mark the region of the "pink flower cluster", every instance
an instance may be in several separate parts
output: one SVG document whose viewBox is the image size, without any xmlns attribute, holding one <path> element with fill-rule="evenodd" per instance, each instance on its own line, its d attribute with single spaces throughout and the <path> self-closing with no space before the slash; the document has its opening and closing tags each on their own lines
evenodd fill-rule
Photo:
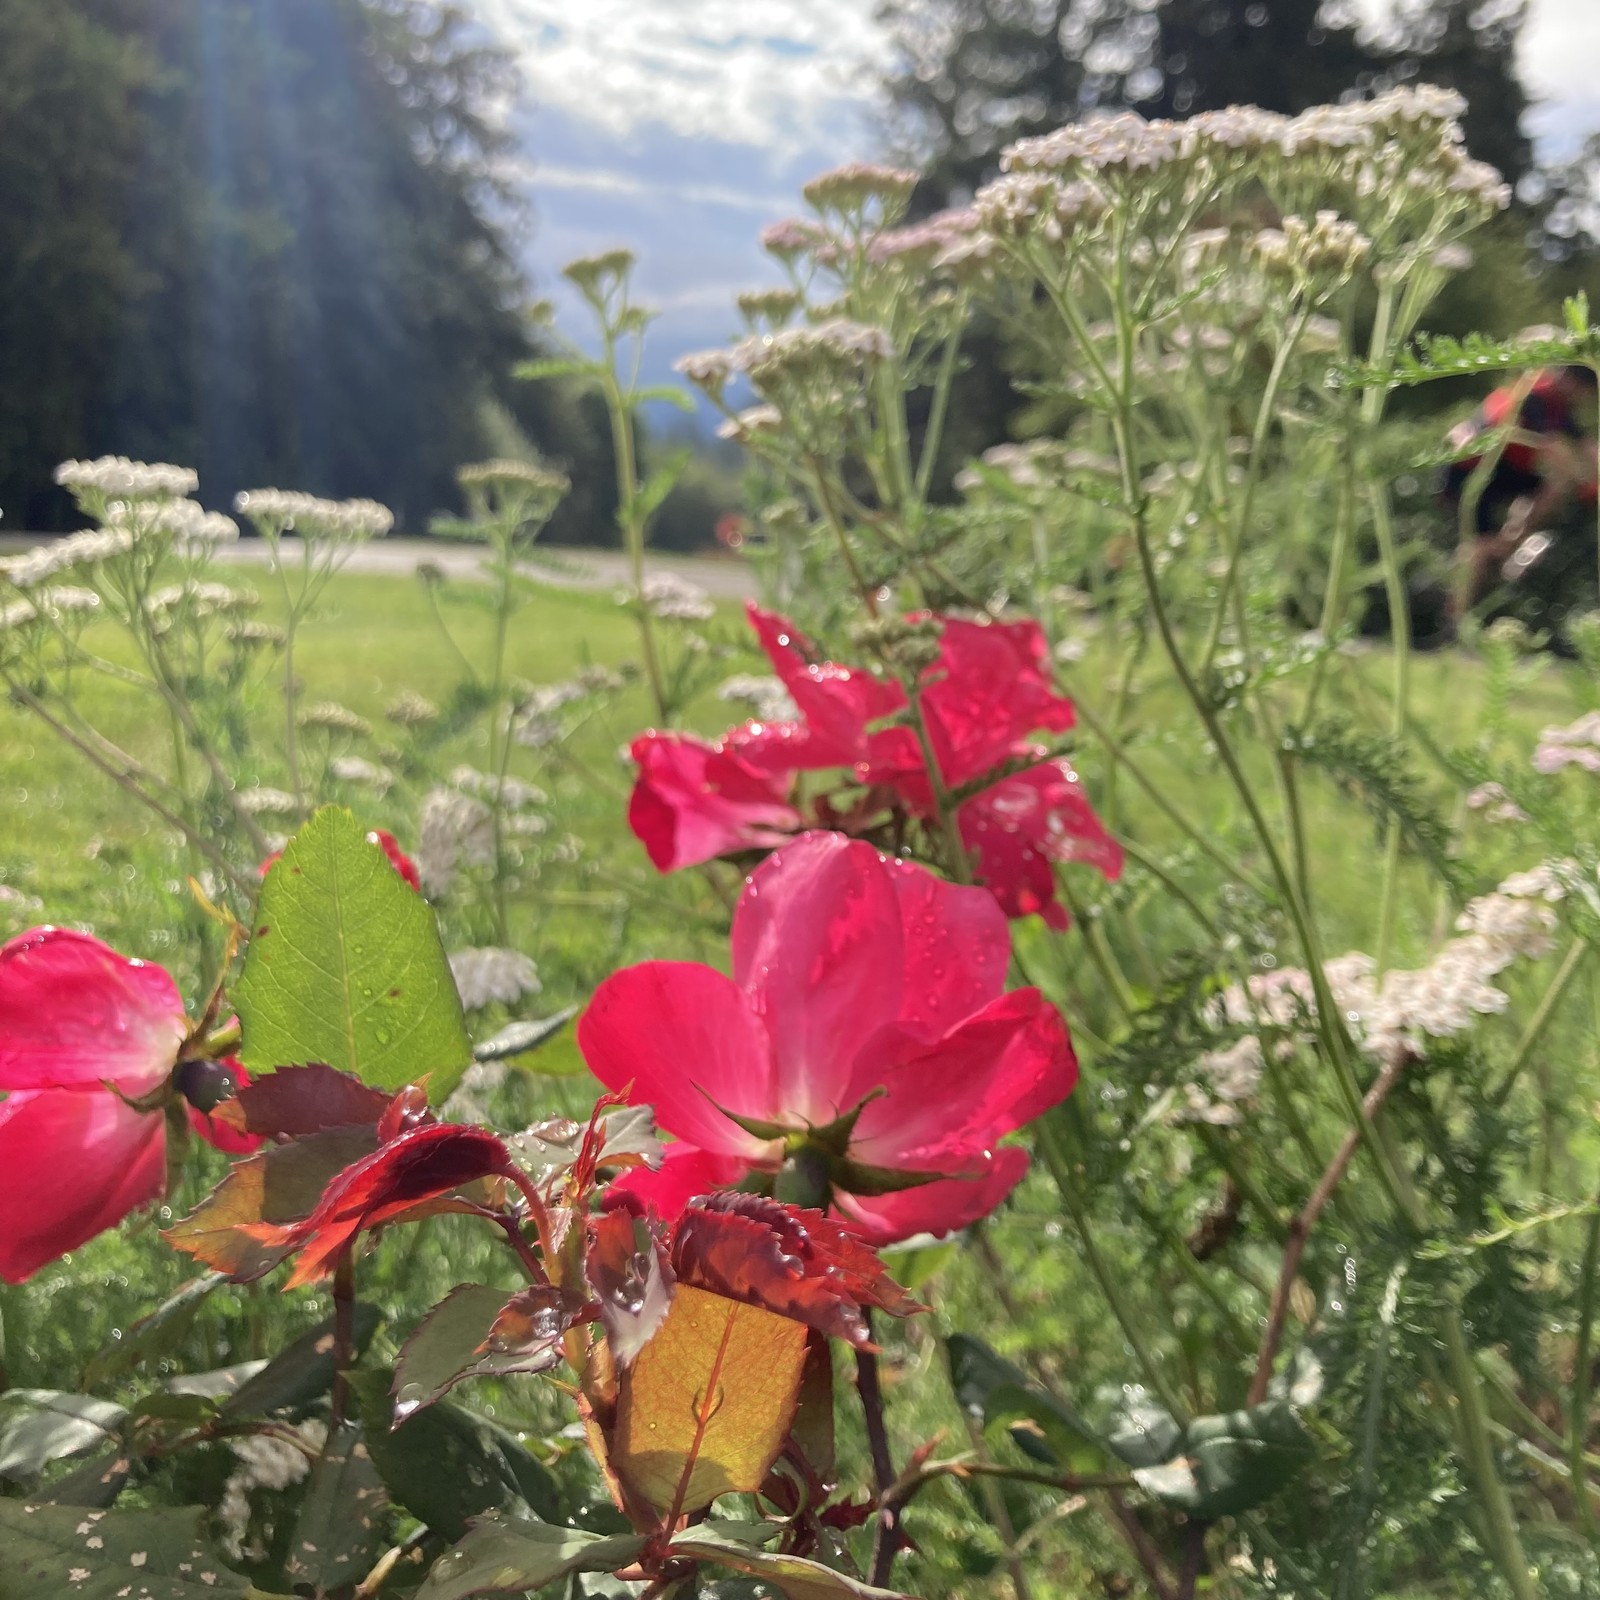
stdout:
<svg viewBox="0 0 1600 1600">
<path fill-rule="evenodd" d="M 628 820 L 659 870 L 670 871 L 728 853 L 773 847 L 808 823 L 794 797 L 799 773 L 839 769 L 862 792 L 845 805 L 825 796 L 809 820 L 859 833 L 889 811 L 928 822 L 937 819 L 939 796 L 954 797 L 954 824 L 977 877 L 1011 918 L 1038 912 L 1052 927 L 1066 927 L 1067 914 L 1057 897 L 1053 863 L 1083 861 L 1114 879 L 1122 869 L 1122 851 L 1101 825 L 1068 761 L 1050 755 L 1030 736 L 1072 728 L 1074 705 L 1050 685 L 1044 636 L 1033 621 L 985 624 L 940 618 L 938 656 L 921 674 L 915 690 L 934 770 L 913 724 L 906 690 L 867 671 L 824 660 L 787 620 L 751 604 L 748 614 L 768 658 L 799 712 L 796 720 L 745 723 L 713 743 L 687 734 L 646 732 L 631 747 L 638 770 Z"/>
</svg>

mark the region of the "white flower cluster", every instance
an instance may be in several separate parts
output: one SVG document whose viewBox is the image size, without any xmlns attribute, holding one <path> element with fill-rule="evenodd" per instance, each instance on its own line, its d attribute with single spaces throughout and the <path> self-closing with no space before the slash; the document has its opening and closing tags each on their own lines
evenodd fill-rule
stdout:
<svg viewBox="0 0 1600 1600">
<path fill-rule="evenodd" d="M 1079 180 L 1062 181 L 1050 172 L 1023 168 L 1003 175 L 981 188 L 974 199 L 974 211 L 981 227 L 993 238 L 1016 239 L 1035 232 L 1056 243 L 1081 224 L 1089 227 L 1099 222 L 1111 208 L 1109 198 L 1095 185 Z M 960 246 L 959 237 L 950 242 Z"/>
<path fill-rule="evenodd" d="M 239 538 L 238 525 L 233 519 L 221 513 L 207 511 L 193 500 L 168 500 L 151 501 L 117 500 L 106 507 L 105 524 L 106 528 L 126 530 L 136 541 L 148 535 L 169 538 L 179 553 L 194 556 L 209 554 L 218 544 L 235 541 Z"/>
<path fill-rule="evenodd" d="M 1325 975 L 1335 1005 L 1365 1052 L 1384 1065 L 1427 1056 L 1430 1039 L 1449 1038 L 1468 1031 L 1478 1016 L 1504 1011 L 1509 997 L 1490 981 L 1519 959 L 1539 959 L 1552 951 L 1556 917 L 1543 901 L 1560 897 L 1560 866 L 1551 863 L 1507 879 L 1495 892 L 1471 900 L 1457 919 L 1457 933 L 1424 968 L 1389 970 L 1378 980 L 1374 960 L 1355 951 L 1325 963 Z M 1288 1036 L 1305 1036 L 1316 1021 L 1317 1007 L 1311 976 L 1301 969 L 1285 968 L 1251 976 L 1245 986 L 1232 985 L 1211 1008 L 1210 1020 L 1242 1027 L 1270 1027 Z M 1228 1099 L 1219 1088 L 1212 1098 Z"/>
<path fill-rule="evenodd" d="M 491 803 L 498 797 L 502 806 L 513 811 L 548 804 L 548 795 L 538 787 L 509 774 L 501 776 L 485 773 L 466 764 L 455 768 L 450 775 L 449 784 L 463 793 Z"/>
<path fill-rule="evenodd" d="M 919 222 L 880 232 L 868 243 L 867 256 L 871 263 L 903 262 L 909 265 L 932 265 L 953 245 L 971 236 L 979 225 L 979 215 L 974 207 L 944 209 Z"/>
<path fill-rule="evenodd" d="M 771 675 L 738 674 L 725 680 L 716 691 L 722 701 L 749 706 L 755 720 L 766 723 L 798 720 L 798 710 L 792 698 L 780 679 Z"/>
<path fill-rule="evenodd" d="M 859 369 L 894 357 L 893 341 L 884 329 L 837 316 L 827 320 L 748 336 L 731 349 L 731 370 L 744 373 L 763 391 L 786 382 L 800 383 Z"/>
<path fill-rule="evenodd" d="M 425 796 L 420 811 L 415 860 L 422 886 L 431 896 L 448 892 L 460 866 L 483 866 L 493 864 L 496 852 L 492 809 L 481 801 L 453 788 L 437 786 Z"/>
<path fill-rule="evenodd" d="M 430 725 L 438 721 L 440 714 L 439 707 L 416 691 L 404 690 L 384 709 L 386 719 L 402 727 L 420 727 Z"/>
<path fill-rule="evenodd" d="M 332 733 L 342 733 L 360 737 L 369 737 L 373 729 L 367 720 L 343 705 L 332 701 L 314 702 L 299 712 L 297 722 L 300 727 Z"/>
<path fill-rule="evenodd" d="M 1577 863 L 1569 859 L 1546 861 L 1530 870 L 1510 875 L 1499 885 L 1497 892 L 1502 895 L 1523 898 L 1538 898 L 1553 903 L 1558 902 L 1566 896 L 1569 878 L 1575 879 L 1578 871 Z"/>
<path fill-rule="evenodd" d="M 1518 823 L 1528 821 L 1527 815 L 1509 796 L 1501 785 L 1495 782 L 1485 782 L 1472 790 L 1465 796 L 1465 803 L 1469 809 L 1482 812 L 1486 821 L 1495 822 Z"/>
<path fill-rule="evenodd" d="M 851 162 L 819 175 L 803 185 L 802 194 L 808 203 L 820 212 L 832 212 L 848 216 L 859 212 L 870 203 L 876 202 L 886 210 L 900 212 L 909 200 L 919 178 L 917 171 L 861 162 Z"/>
<path fill-rule="evenodd" d="M 145 603 L 146 612 L 160 619 L 181 606 L 197 617 L 216 615 L 233 615 L 258 608 L 261 603 L 261 596 L 253 590 L 233 588 L 220 582 L 192 582 L 164 586 L 149 595 Z"/>
<path fill-rule="evenodd" d="M 306 1447 L 301 1448 L 280 1437 L 269 1435 L 244 1435 L 227 1441 L 239 1464 L 226 1481 L 216 1513 L 222 1530 L 221 1544 L 226 1552 L 236 1560 L 244 1555 L 243 1543 L 251 1519 L 250 1493 L 260 1490 L 280 1492 L 305 1479 L 310 1469 L 312 1455 L 321 1451 L 327 1436 L 326 1424 L 314 1419 L 300 1424 L 297 1430 Z"/>
<path fill-rule="evenodd" d="M 765 436 L 769 437 L 779 432 L 783 424 L 783 416 L 778 407 L 769 403 L 743 409 L 718 425 L 717 434 L 719 438 L 744 443 Z"/>
<path fill-rule="evenodd" d="M 804 304 L 802 295 L 791 289 L 781 288 L 764 288 L 740 292 L 736 297 L 736 303 L 742 315 L 752 323 L 764 322 L 773 327 L 784 325 Z"/>
<path fill-rule="evenodd" d="M 763 227 L 758 238 L 763 248 L 782 259 L 791 259 L 826 243 L 828 235 L 817 223 L 804 219 L 789 218 Z"/>
<path fill-rule="evenodd" d="M 0 576 L 19 589 L 31 590 L 66 572 L 85 571 L 126 553 L 134 547 L 134 537 L 124 529 L 91 529 L 35 547 L 18 556 L 0 559 Z"/>
<path fill-rule="evenodd" d="M 1294 214 L 1283 218 L 1281 228 L 1261 230 L 1251 243 L 1251 253 L 1268 274 L 1293 278 L 1341 278 L 1361 264 L 1371 252 L 1371 241 L 1354 225 L 1331 210 L 1320 210 L 1310 225 Z"/>
<path fill-rule="evenodd" d="M 53 481 L 77 494 L 86 493 L 102 497 L 128 499 L 181 498 L 194 493 L 198 487 L 198 475 L 192 469 L 161 463 L 144 463 L 120 456 L 106 456 L 92 460 L 67 460 L 56 467 Z"/>
<path fill-rule="evenodd" d="M 620 674 L 602 666 L 591 666 L 580 671 L 575 678 L 554 684 L 527 688 L 520 697 L 513 725 L 513 737 L 526 747 L 540 750 L 560 739 L 563 730 L 559 714 L 561 710 L 594 694 L 614 691 L 622 687 L 624 680 Z"/>
<path fill-rule="evenodd" d="M 1216 1126 L 1235 1126 L 1243 1121 L 1242 1104 L 1255 1099 L 1265 1070 L 1260 1041 L 1254 1035 L 1247 1035 L 1228 1048 L 1203 1054 L 1195 1064 L 1198 1078 L 1184 1086 L 1181 1114 L 1184 1120 L 1201 1121 Z"/>
<path fill-rule="evenodd" d="M 270 815 L 295 815 L 299 809 L 298 803 L 293 795 L 274 787 L 258 786 L 237 792 L 237 800 L 240 807 L 253 816 Z"/>
<path fill-rule="evenodd" d="M 36 592 L 31 599 L 20 599 L 0 607 L 0 633 L 14 630 L 44 619 L 50 619 L 61 625 L 66 619 L 87 617 L 101 606 L 100 596 L 93 590 L 76 586 L 60 585 Z"/>
<path fill-rule="evenodd" d="M 375 501 L 360 499 L 333 501 L 300 492 L 267 488 L 239 492 L 234 501 L 234 511 L 251 519 L 264 532 L 276 535 L 287 529 L 337 542 L 357 542 L 386 535 L 393 527 L 393 512 Z"/>
<path fill-rule="evenodd" d="M 1577 765 L 1592 773 L 1600 773 L 1600 711 L 1587 713 L 1565 727 L 1549 727 L 1542 730 L 1533 758 L 1533 766 L 1539 773 L 1552 774 L 1569 765 Z"/>
<path fill-rule="evenodd" d="M 504 1084 L 510 1070 L 508 1061 L 476 1061 L 466 1071 L 445 1101 L 444 1110 L 458 1121 L 468 1124 L 484 1124 L 489 1122 L 492 1114 L 491 1100 Z"/>
<path fill-rule="evenodd" d="M 384 766 L 353 755 L 342 755 L 334 758 L 329 765 L 330 774 L 340 781 L 371 790 L 380 796 L 386 794 L 396 781 L 394 773 Z"/>
<path fill-rule="evenodd" d="M 449 954 L 449 963 L 464 1008 L 471 1012 L 495 1002 L 512 1006 L 525 995 L 538 993 L 542 987 L 534 961 L 519 952 L 497 947 L 463 949 Z"/>
<path fill-rule="evenodd" d="M 641 593 L 642 602 L 652 615 L 667 620 L 698 622 L 710 620 L 715 614 L 715 607 L 706 591 L 697 585 L 674 574 L 664 572 L 645 577 Z"/>
<path fill-rule="evenodd" d="M 570 481 L 565 474 L 536 464 L 518 460 L 498 458 L 459 467 L 456 479 L 464 486 L 500 486 L 524 488 L 558 496 L 566 494 L 570 488 Z"/>
</svg>

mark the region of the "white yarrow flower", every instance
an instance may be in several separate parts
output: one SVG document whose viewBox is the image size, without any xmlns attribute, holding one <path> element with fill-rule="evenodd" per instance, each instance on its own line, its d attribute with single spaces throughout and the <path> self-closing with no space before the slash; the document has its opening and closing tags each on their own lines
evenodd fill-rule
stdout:
<svg viewBox="0 0 1600 1600">
<path fill-rule="evenodd" d="M 449 954 L 449 962 L 463 1006 L 466 1010 L 475 1010 L 496 1002 L 511 1006 L 526 995 L 538 993 L 542 987 L 533 961 L 519 952 L 497 947 L 462 949 Z"/>
</svg>

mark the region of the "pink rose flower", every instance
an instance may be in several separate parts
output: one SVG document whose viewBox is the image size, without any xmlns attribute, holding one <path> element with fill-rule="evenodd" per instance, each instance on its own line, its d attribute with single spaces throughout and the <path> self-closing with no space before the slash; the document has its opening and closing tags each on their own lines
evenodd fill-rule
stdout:
<svg viewBox="0 0 1600 1600">
<path fill-rule="evenodd" d="M 796 720 L 746 723 L 714 743 L 679 734 L 644 734 L 631 748 L 638 770 L 629 821 L 659 869 L 667 871 L 743 850 L 772 848 L 780 835 L 804 825 L 791 797 L 797 773 L 838 768 L 869 794 L 868 804 L 854 808 L 857 819 L 892 804 L 925 821 L 937 817 L 936 793 L 921 740 L 902 718 L 908 700 L 901 686 L 823 659 L 789 621 L 752 604 L 747 611 L 764 649 L 800 714 Z M 1098 820 L 1071 765 L 1031 740 L 1038 731 L 1065 732 L 1075 723 L 1073 703 L 1051 687 L 1045 638 L 1035 622 L 982 624 L 942 618 L 938 657 L 921 675 L 917 694 L 942 791 L 966 794 L 955 807 L 955 825 L 978 878 L 1011 918 L 1036 913 L 1059 929 L 1069 920 L 1056 895 L 1053 863 L 1085 862 L 1114 880 L 1122 872 L 1123 853 Z"/>
<path fill-rule="evenodd" d="M 166 1122 L 161 1105 L 143 1111 L 128 1103 L 156 1096 L 171 1077 L 189 1028 L 177 987 L 163 967 L 123 957 L 95 938 L 65 929 L 45 927 L 28 931 L 0 947 L 0 1184 L 0 1278 L 15 1284 L 162 1195 L 166 1173 Z M 195 1116 L 193 1125 L 209 1139 L 212 1118 Z"/>
<path fill-rule="evenodd" d="M 796 1170 L 825 1178 L 830 1203 L 873 1244 L 963 1228 L 995 1208 L 1027 1171 L 1027 1154 L 998 1141 L 1070 1094 L 1078 1071 L 1064 1022 L 1035 989 L 1004 991 L 1011 943 L 1004 915 L 991 894 L 950 883 L 839 834 L 815 832 L 784 845 L 750 875 L 732 929 L 732 978 L 701 964 L 653 960 L 616 973 L 601 985 L 579 1026 L 578 1043 L 604 1086 L 654 1107 L 659 1125 L 676 1137 L 660 1172 L 631 1172 L 620 1184 L 672 1218 L 695 1196 L 759 1174 Z"/>
</svg>

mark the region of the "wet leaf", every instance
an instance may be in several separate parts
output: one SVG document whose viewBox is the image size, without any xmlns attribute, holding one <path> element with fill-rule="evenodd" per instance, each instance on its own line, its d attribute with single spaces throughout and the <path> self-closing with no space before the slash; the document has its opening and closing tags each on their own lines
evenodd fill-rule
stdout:
<svg viewBox="0 0 1600 1600">
<path fill-rule="evenodd" d="M 722 1493 L 757 1490 L 776 1456 L 793 1418 L 805 1352 L 806 1326 L 787 1317 L 680 1283 L 665 1321 L 621 1379 L 611 1465 L 631 1489 L 662 1511 L 684 1513 L 700 1510 Z"/>
<path fill-rule="evenodd" d="M 233 992 L 244 1036 L 240 1057 L 253 1076 L 292 1062 L 323 1062 L 352 1073 L 365 1084 L 392 1090 L 427 1076 L 430 1096 L 438 1104 L 454 1087 L 473 1058 L 463 1013 L 430 906 L 412 891 L 349 810 L 325 806 L 291 839 L 263 882 L 243 973 Z"/>
<path fill-rule="evenodd" d="M 1241 1412 L 1195 1418 L 1185 1430 L 1181 1453 L 1161 1465 L 1136 1469 L 1134 1477 L 1143 1489 L 1170 1506 L 1207 1519 L 1237 1514 L 1270 1499 L 1311 1462 L 1316 1450 L 1311 1437 L 1289 1403 L 1277 1399 Z"/>
<path fill-rule="evenodd" d="M 0 1479 L 29 1480 L 51 1462 L 102 1447 L 114 1438 L 127 1413 L 122 1406 L 86 1395 L 62 1391 L 39 1389 L 17 1389 L 0 1393 Z"/>
<path fill-rule="evenodd" d="M 189 1215 L 162 1233 L 168 1243 L 236 1281 L 249 1281 L 264 1275 L 289 1255 L 289 1245 L 267 1243 L 241 1230 L 258 1222 L 286 1224 L 306 1218 L 317 1205 L 329 1183 L 343 1171 L 372 1153 L 376 1146 L 375 1128 L 342 1127 L 328 1129 L 234 1162 L 218 1187 Z"/>
<path fill-rule="evenodd" d="M 473 1045 L 474 1059 L 481 1062 L 504 1060 L 534 1051 L 555 1038 L 580 1011 L 580 1005 L 571 1005 L 546 1018 L 521 1020 L 510 1023 L 489 1038 Z"/>
<path fill-rule="evenodd" d="M 1166 1408 L 1148 1396 L 1142 1388 L 1109 1391 L 1116 1396 L 1115 1406 L 1108 1421 L 1105 1437 L 1109 1447 L 1124 1463 L 1137 1468 L 1153 1467 L 1168 1460 L 1181 1449 L 1183 1430 Z"/>
<path fill-rule="evenodd" d="M 584 1270 L 596 1299 L 614 1360 L 621 1368 L 630 1364 L 658 1330 L 670 1307 L 675 1281 L 663 1242 L 655 1225 L 620 1208 L 591 1218 Z"/>
<path fill-rule="evenodd" d="M 127 1510 L 96 1511 L 64 1506 L 32 1506 L 0 1498 L 0 1600 L 52 1600 L 70 1595 L 75 1600 L 115 1600 L 133 1593 L 145 1600 L 196 1600 L 200 1597 L 245 1599 L 255 1593 L 245 1579 L 222 1564 L 203 1542 L 202 1531 L 207 1514 L 201 1509 Z"/>
<path fill-rule="evenodd" d="M 328 1275 L 360 1232 L 402 1219 L 418 1207 L 440 1199 L 465 1186 L 508 1169 L 511 1158 L 499 1138 L 485 1129 L 440 1122 L 407 1128 L 334 1177 L 310 1214 L 290 1224 L 244 1224 L 247 1235 L 263 1244 L 302 1253 L 284 1287 L 292 1288 Z"/>
<path fill-rule="evenodd" d="M 554 1367 L 562 1358 L 562 1335 L 582 1308 L 582 1302 L 551 1286 L 536 1286 L 511 1297 L 505 1289 L 475 1284 L 460 1284 L 432 1309 L 400 1351 L 394 1379 L 394 1420 L 401 1421 L 440 1398 L 457 1384 L 473 1377 L 538 1372 Z"/>
<path fill-rule="evenodd" d="M 242 1087 L 233 1099 L 223 1103 L 213 1115 L 239 1132 L 268 1137 L 299 1138 L 330 1127 L 377 1125 L 388 1106 L 390 1097 L 382 1090 L 367 1087 L 359 1078 L 320 1062 L 303 1065 L 283 1065 Z"/>
<path fill-rule="evenodd" d="M 467 1600 L 474 1595 L 523 1594 L 578 1572 L 611 1572 L 636 1562 L 645 1545 L 642 1535 L 603 1535 L 580 1529 L 553 1526 L 528 1516 L 488 1516 L 478 1519 L 462 1541 L 436 1562 L 415 1600 Z"/>
<path fill-rule="evenodd" d="M 892 1280 L 875 1252 L 837 1222 L 820 1214 L 751 1194 L 725 1193 L 689 1203 L 673 1230 L 672 1263 L 680 1284 L 688 1284 L 771 1310 L 860 1347 L 870 1343 L 862 1307 L 875 1306 L 897 1316 L 923 1309 Z"/>
<path fill-rule="evenodd" d="M 811 1560 L 767 1551 L 745 1538 L 730 1536 L 729 1525 L 711 1523 L 685 1530 L 674 1537 L 670 1545 L 675 1553 L 710 1563 L 756 1579 L 779 1590 L 791 1600 L 896 1600 L 896 1593 L 871 1586 L 861 1580 Z"/>
<path fill-rule="evenodd" d="M 44 1484 L 29 1497 L 30 1503 L 102 1509 L 113 1504 L 128 1481 L 132 1464 L 130 1456 L 119 1447 L 95 1456 L 81 1466 Z"/>
<path fill-rule="evenodd" d="M 320 1593 L 358 1582 L 371 1569 L 386 1531 L 382 1514 L 388 1499 L 357 1425 L 347 1423 L 329 1436 L 321 1456 L 312 1468 L 302 1506 L 292 1537 L 285 1572 L 297 1584 L 311 1584 Z"/>
<path fill-rule="evenodd" d="M 985 1426 L 1004 1425 L 1017 1446 L 1030 1456 L 1065 1473 L 1088 1474 L 1103 1472 L 1112 1464 L 1103 1443 L 1077 1414 L 981 1341 L 966 1334 L 954 1334 L 947 1341 L 952 1381 L 960 1405 Z"/>
<path fill-rule="evenodd" d="M 469 1519 L 490 1511 L 522 1508 L 547 1521 L 559 1520 L 561 1511 L 554 1481 L 544 1467 L 505 1429 L 448 1401 L 438 1402 L 391 1429 L 391 1373 L 370 1370 L 353 1372 L 350 1380 L 365 1431 L 365 1444 L 392 1500 L 447 1539 L 458 1540 L 466 1531 Z"/>
</svg>

